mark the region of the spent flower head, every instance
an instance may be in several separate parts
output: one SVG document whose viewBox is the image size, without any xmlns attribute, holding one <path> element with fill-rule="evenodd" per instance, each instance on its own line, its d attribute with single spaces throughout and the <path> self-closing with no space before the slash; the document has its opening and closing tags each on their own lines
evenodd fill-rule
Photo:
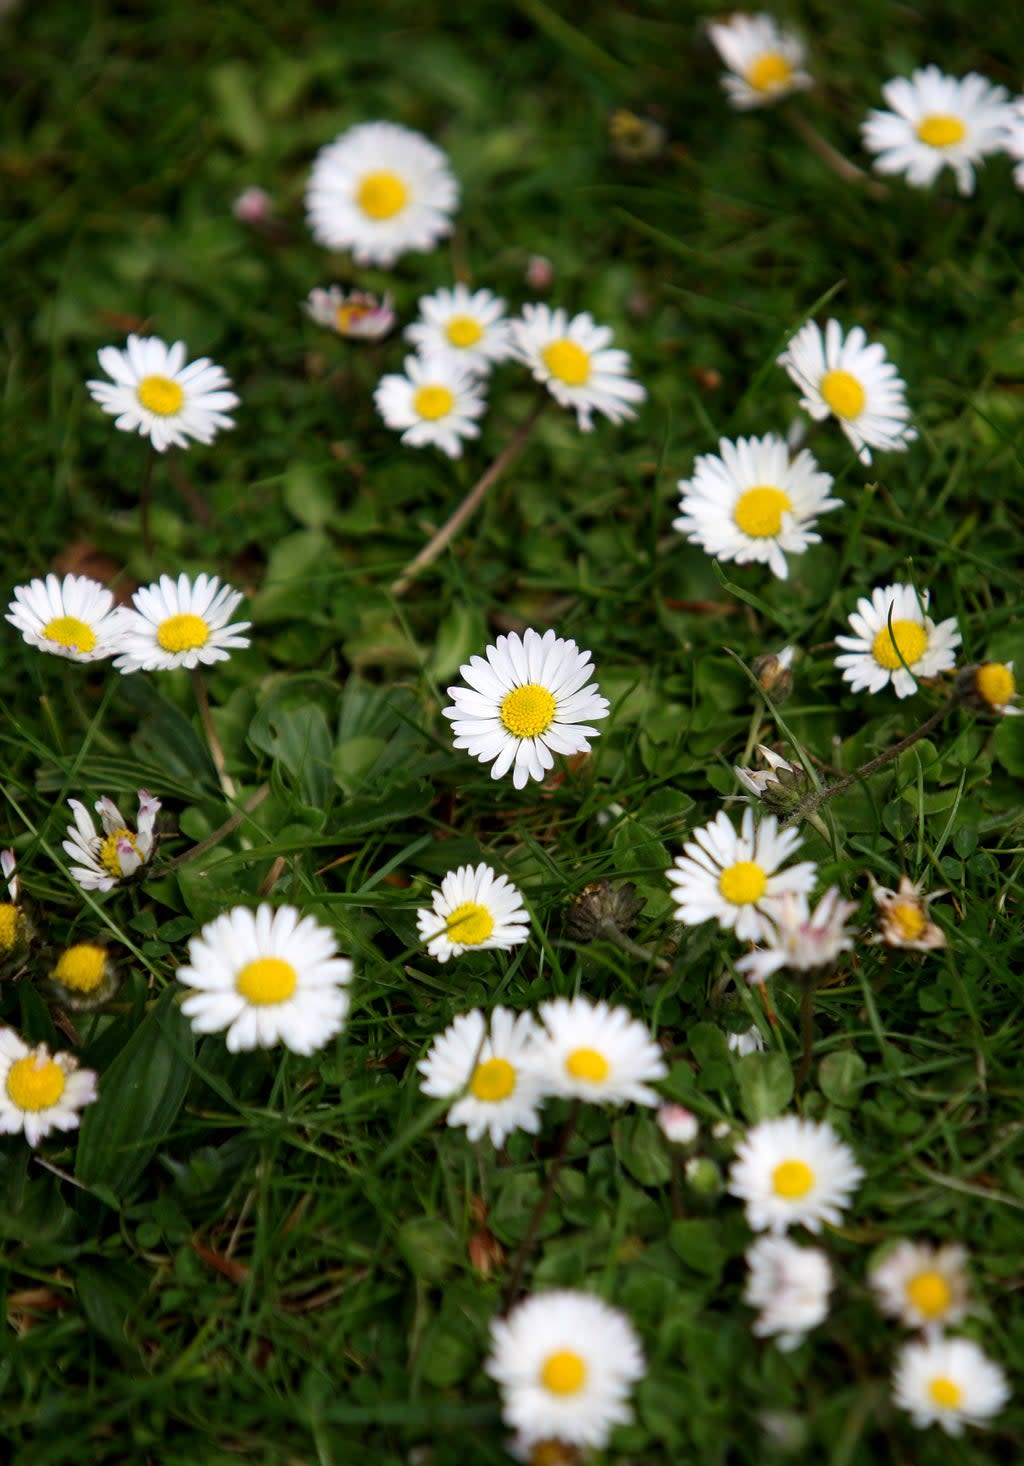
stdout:
<svg viewBox="0 0 1024 1466">
<path fill-rule="evenodd" d="M 89 1011 L 108 1001 L 117 990 L 119 983 L 117 968 L 107 947 L 101 942 L 86 941 L 67 946 L 59 955 L 50 973 L 51 981 L 57 989 L 62 1002 L 76 1011 Z"/>
<path fill-rule="evenodd" d="M 844 923 L 856 909 L 858 903 L 842 900 L 838 887 L 833 886 L 823 895 L 816 908 L 811 912 L 806 893 L 788 892 L 768 904 L 770 923 L 762 938 L 766 946 L 740 958 L 735 965 L 751 984 L 763 984 L 769 976 L 782 969 L 794 977 L 818 980 L 835 966 L 841 953 L 852 949 L 855 941 Z"/>
<path fill-rule="evenodd" d="M 958 672 L 956 682 L 956 691 L 962 703 L 974 712 L 991 716 L 1018 716 L 1024 713 L 1024 709 L 1015 705 L 1019 696 L 1016 684 L 1013 661 L 1003 663 L 991 661 L 965 667 Z"/>
<path fill-rule="evenodd" d="M 397 319 L 389 292 L 380 298 L 370 293 L 356 290 L 346 292 L 337 283 L 325 288 L 315 288 L 310 291 L 303 308 L 315 323 L 346 339 L 374 341 L 383 338 L 393 329 Z"/>
<path fill-rule="evenodd" d="M 944 949 L 946 942 L 944 931 L 929 917 L 928 904 L 945 893 L 943 889 L 924 896 L 919 885 L 904 874 L 900 878 L 898 890 L 883 887 L 872 881 L 872 896 L 880 910 L 878 931 L 873 940 L 890 946 L 924 952 Z"/>
<path fill-rule="evenodd" d="M 101 820 L 101 830 L 97 831 L 94 821 L 82 803 L 74 798 L 67 801 L 74 815 L 74 823 L 67 828 L 68 838 L 62 842 L 64 851 L 76 864 L 71 866 L 71 875 L 83 889 L 108 891 L 131 878 L 150 860 L 155 846 L 154 824 L 162 803 L 145 790 L 139 790 L 136 829 L 132 830 L 116 805 L 107 795 L 98 800 L 94 807 Z"/>
</svg>

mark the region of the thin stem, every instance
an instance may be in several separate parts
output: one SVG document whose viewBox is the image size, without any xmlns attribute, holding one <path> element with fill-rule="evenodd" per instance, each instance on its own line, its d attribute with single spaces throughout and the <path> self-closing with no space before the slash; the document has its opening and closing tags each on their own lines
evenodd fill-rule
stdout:
<svg viewBox="0 0 1024 1466">
<path fill-rule="evenodd" d="M 539 1229 L 547 1210 L 564 1161 L 568 1146 L 577 1125 L 582 1101 L 575 1099 L 565 1123 L 556 1153 L 553 1159 L 545 1187 L 535 1207 L 526 1232 L 518 1248 L 511 1272 L 504 1291 L 502 1312 L 506 1312 L 516 1297 L 523 1271 Z"/>
<path fill-rule="evenodd" d="M 671 971 L 671 963 L 635 941 L 625 934 L 611 917 L 604 917 L 599 923 L 597 933 L 628 954 L 645 963 L 653 965 L 659 970 L 665 972 Z"/>
<path fill-rule="evenodd" d="M 221 826 L 195 845 L 169 862 L 153 870 L 153 877 L 159 877 L 204 854 L 233 832 L 263 801 L 269 793 L 270 785 L 265 782 L 249 797 L 241 808 L 236 811 Z"/>
<path fill-rule="evenodd" d="M 481 505 L 488 492 L 525 445 L 548 398 L 546 392 L 538 401 L 502 451 L 473 487 L 443 526 L 439 529 L 390 586 L 390 593 L 397 598 L 405 593 L 414 579 L 436 560 Z"/>
<path fill-rule="evenodd" d="M 889 191 L 885 186 L 847 158 L 830 144 L 799 111 L 786 109 L 786 115 L 791 126 L 821 161 L 846 182 L 863 186 L 874 198 L 883 198 L 888 196 Z"/>
<path fill-rule="evenodd" d="M 151 492 L 156 456 L 156 451 L 151 440 L 148 445 L 148 452 L 140 494 L 140 518 L 143 549 L 147 559 L 152 557 L 153 548 L 150 517 Z"/>
<path fill-rule="evenodd" d="M 794 1079 L 794 1090 L 799 1091 L 803 1086 L 811 1069 L 814 1037 L 814 984 L 806 980 L 801 987 L 801 1033 L 802 1049 L 800 1063 Z"/>
<path fill-rule="evenodd" d="M 231 776 L 227 773 L 224 752 L 213 723 L 212 715 L 208 696 L 200 667 L 196 666 L 192 671 L 192 677 L 200 718 L 206 737 L 210 753 L 224 794 L 231 800 L 236 799 L 237 791 Z"/>
</svg>

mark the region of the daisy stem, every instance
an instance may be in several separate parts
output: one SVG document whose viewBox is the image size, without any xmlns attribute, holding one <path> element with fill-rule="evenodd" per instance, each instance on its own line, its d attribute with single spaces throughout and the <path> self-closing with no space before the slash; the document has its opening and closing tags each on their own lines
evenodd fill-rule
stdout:
<svg viewBox="0 0 1024 1466">
<path fill-rule="evenodd" d="M 570 1141 L 575 1131 L 581 1109 L 581 1100 L 575 1099 L 566 1120 L 544 1189 L 536 1204 L 525 1234 L 519 1246 L 503 1295 L 502 1313 L 506 1312 L 515 1300 L 524 1269 L 538 1232 L 551 1200 L 556 1182 L 560 1173 Z"/>
<path fill-rule="evenodd" d="M 397 598 L 406 592 L 414 579 L 436 560 L 481 505 L 488 492 L 525 445 L 548 398 L 545 392 L 501 452 L 472 488 L 454 512 L 390 586 L 390 593 Z"/>
<path fill-rule="evenodd" d="M 799 1092 L 809 1075 L 812 1060 L 814 1037 L 814 984 L 808 980 L 802 984 L 800 1009 L 801 1021 L 801 1035 L 802 1049 L 800 1063 L 794 1078 L 794 1090 Z"/>
<path fill-rule="evenodd" d="M 888 189 L 832 146 L 799 111 L 786 109 L 786 116 L 792 128 L 818 158 L 845 182 L 864 186 L 874 198 L 885 198 L 888 194 Z"/>
<path fill-rule="evenodd" d="M 227 773 L 225 756 L 213 722 L 209 699 L 200 666 L 192 668 L 192 677 L 200 719 L 206 736 L 208 746 L 221 787 L 228 799 L 234 800 L 238 794 L 231 776 Z"/>
<path fill-rule="evenodd" d="M 623 951 L 644 963 L 652 965 L 662 972 L 672 971 L 671 963 L 633 940 L 623 932 L 612 917 L 603 917 L 599 923 L 596 936 L 605 938 Z"/>
<path fill-rule="evenodd" d="M 141 533 L 144 553 L 148 560 L 152 556 L 153 548 L 150 518 L 151 491 L 156 457 L 156 450 L 150 440 L 139 499 Z"/>
<path fill-rule="evenodd" d="M 206 853 L 235 830 L 248 815 L 252 813 L 269 794 L 270 784 L 265 782 L 247 799 L 241 808 L 237 810 L 219 827 L 209 835 L 169 862 L 154 870 L 154 876 L 161 876 Z"/>
</svg>

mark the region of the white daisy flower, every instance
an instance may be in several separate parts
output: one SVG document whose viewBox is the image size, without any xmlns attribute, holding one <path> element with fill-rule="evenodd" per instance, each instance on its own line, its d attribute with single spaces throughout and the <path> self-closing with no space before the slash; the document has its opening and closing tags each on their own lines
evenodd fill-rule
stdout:
<svg viewBox="0 0 1024 1466">
<path fill-rule="evenodd" d="M 95 1071 L 80 1068 L 74 1056 L 63 1051 L 51 1054 L 46 1044 L 28 1045 L 11 1028 L 0 1028 L 0 1134 L 14 1134 L 22 1130 L 28 1143 L 33 1148 L 53 1130 L 65 1132 L 78 1128 L 80 1121 L 79 1111 L 98 1097 Z"/>
<path fill-rule="evenodd" d="M 816 1234 L 824 1224 L 839 1225 L 842 1210 L 865 1175 L 848 1146 L 838 1137 L 831 1126 L 789 1115 L 763 1121 L 751 1128 L 740 1143 L 730 1170 L 728 1191 L 745 1202 L 746 1219 L 753 1230 L 782 1235 L 790 1226 L 803 1225 Z"/>
<path fill-rule="evenodd" d="M 1011 104 L 1004 137 L 1004 150 L 1016 164 L 1013 175 L 1016 186 L 1024 191 L 1024 96 L 1017 96 Z"/>
<path fill-rule="evenodd" d="M 882 86 L 882 93 L 891 110 L 872 110 L 861 126 L 864 148 L 875 155 L 873 168 L 885 175 L 902 174 L 913 187 L 929 187 L 944 167 L 952 169 L 960 195 L 972 195 L 975 185 L 974 168 L 985 156 L 1005 150 L 1007 130 L 1013 122 L 1013 108 L 1006 89 L 973 72 L 962 78 L 947 76 L 934 64 L 914 71 L 910 79 L 896 77 Z"/>
<path fill-rule="evenodd" d="M 722 810 L 713 821 L 695 831 L 667 873 L 676 903 L 675 918 L 687 925 L 697 925 L 714 918 L 723 929 L 733 929 L 740 940 L 764 940 L 770 930 L 771 901 L 790 891 L 795 895 L 808 893 L 816 880 L 816 865 L 808 861 L 781 868 L 802 842 L 797 829 L 779 830 L 776 816 L 768 815 L 755 822 L 752 808 L 744 810 L 740 834 Z"/>
<path fill-rule="evenodd" d="M 115 605 L 113 593 L 92 579 L 68 574 L 61 580 L 51 572 L 45 579 L 35 579 L 26 585 L 16 586 L 5 618 L 21 632 L 27 644 L 46 652 L 80 662 L 91 662 L 111 656 L 119 649 L 123 612 Z"/>
<path fill-rule="evenodd" d="M 98 833 L 92 818 L 79 800 L 68 799 L 76 823 L 68 827 L 68 839 L 62 842 L 64 850 L 71 859 L 82 863 L 71 867 L 71 876 L 85 889 L 107 891 L 134 875 L 150 859 L 154 846 L 154 822 L 162 804 L 145 790 L 139 790 L 137 828 L 134 834 L 113 801 L 105 796 L 96 802 L 95 809 L 102 819 L 102 833 Z"/>
<path fill-rule="evenodd" d="M 193 582 L 182 572 L 176 582 L 168 575 L 134 593 L 133 608 L 123 610 L 119 651 L 114 665 L 125 675 L 141 670 L 160 671 L 181 667 L 189 668 L 228 659 L 231 650 L 248 647 L 250 639 L 241 634 L 250 628 L 250 622 L 228 623 L 243 598 L 241 593 L 202 572 Z"/>
<path fill-rule="evenodd" d="M 749 1270 L 743 1302 L 762 1311 L 752 1330 L 759 1337 L 775 1337 L 780 1351 L 790 1352 L 802 1342 L 807 1332 L 824 1321 L 828 1312 L 828 1302 L 833 1283 L 831 1266 L 825 1253 L 817 1248 L 799 1246 L 782 1237 L 768 1236 L 757 1239 L 746 1252 L 746 1260 Z"/>
<path fill-rule="evenodd" d="M 1014 706 L 1019 696 L 1016 685 L 1013 660 L 1005 663 L 989 662 L 969 666 L 962 669 L 957 675 L 957 690 L 963 703 L 973 711 L 999 716 L 1019 716 L 1024 714 L 1024 709 Z"/>
<path fill-rule="evenodd" d="M 910 413 L 905 400 L 905 384 L 880 343 L 868 341 L 864 329 L 855 326 L 845 337 L 839 322 L 831 318 L 826 324 L 824 335 L 816 322 L 808 322 L 797 332 L 777 359 L 801 391 L 800 405 L 818 422 L 833 414 L 863 463 L 871 463 L 871 450 L 904 451 L 918 434 L 909 424 Z"/>
<path fill-rule="evenodd" d="M 746 1030 L 738 1033 L 731 1032 L 727 1034 L 727 1048 L 740 1059 L 754 1053 L 763 1052 L 766 1046 L 764 1038 L 757 1026 L 752 1026 Z"/>
<path fill-rule="evenodd" d="M 1004 1408 L 1011 1395 L 1004 1371 L 984 1354 L 977 1344 L 968 1339 L 939 1337 L 908 1342 L 899 1353 L 893 1375 L 893 1397 L 897 1406 L 909 1412 L 916 1427 L 923 1428 L 937 1424 L 950 1436 L 961 1436 L 965 1424 L 983 1426 Z"/>
<path fill-rule="evenodd" d="M 190 438 L 209 445 L 219 430 L 234 428 L 234 420 L 226 413 L 239 405 L 239 399 L 230 389 L 232 383 L 222 368 L 204 357 L 186 365 L 186 347 L 180 340 L 169 347 L 161 338 L 129 335 L 125 351 L 109 346 L 98 351 L 98 362 L 113 382 L 91 380 L 85 383 L 90 394 L 106 413 L 115 417 L 116 428 L 148 437 L 156 451 L 163 452 L 171 445 L 187 449 Z"/>
<path fill-rule="evenodd" d="M 820 470 L 810 451 L 802 450 L 792 460 L 786 442 L 773 433 L 758 438 L 719 441 L 719 456 L 710 454 L 697 457 L 692 480 L 679 480 L 681 513 L 672 526 L 718 560 L 766 564 L 778 578 L 788 578 L 787 554 L 798 555 L 822 539 L 814 530 L 818 515 L 843 506 L 840 499 L 828 497 L 833 478 Z"/>
<path fill-rule="evenodd" d="M 948 1326 L 959 1324 L 970 1311 L 970 1288 L 966 1270 L 967 1252 L 958 1244 L 946 1244 L 939 1247 L 904 1240 L 899 1242 L 869 1271 L 868 1281 L 876 1295 L 879 1307 L 885 1313 L 899 1319 L 908 1327 L 935 1333 Z"/>
<path fill-rule="evenodd" d="M 446 874 L 440 886 L 432 895 L 433 906 L 417 910 L 417 923 L 420 935 L 431 955 L 443 963 L 468 951 L 493 949 L 507 950 L 528 940 L 530 920 L 520 892 L 505 875 L 497 875 L 488 865 L 481 863 L 474 867 L 463 866 Z"/>
<path fill-rule="evenodd" d="M 107 948 L 102 944 L 90 942 L 72 944 L 62 951 L 50 974 L 51 980 L 60 990 L 61 999 L 79 1011 L 91 1009 L 107 1001 L 118 988 L 118 974 Z"/>
<path fill-rule="evenodd" d="M 499 1006 L 493 1010 L 489 1022 L 478 1008 L 460 1016 L 436 1039 L 416 1068 L 425 1076 L 421 1087 L 426 1096 L 457 1099 L 448 1113 L 448 1125 L 465 1127 L 470 1141 L 477 1142 L 487 1132 L 494 1146 L 499 1149 L 514 1129 L 536 1134 L 540 1127 L 539 1111 L 545 1092 L 540 1075 L 526 1067 L 522 1061 L 537 1027 L 529 1013 L 517 1015 Z"/>
<path fill-rule="evenodd" d="M 806 894 L 789 892 L 767 904 L 771 922 L 763 939 L 767 946 L 740 958 L 735 965 L 751 984 L 761 984 L 781 968 L 794 975 L 818 972 L 833 967 L 842 953 L 853 949 L 854 937 L 846 928 L 846 920 L 857 908 L 856 902 L 842 900 L 837 886 L 828 889 L 812 913 Z"/>
<path fill-rule="evenodd" d="M 0 872 L 7 887 L 9 900 L 0 902 L 0 968 L 17 956 L 28 938 L 27 919 L 17 905 L 20 885 L 16 872 L 16 856 L 12 849 L 0 851 Z"/>
<path fill-rule="evenodd" d="M 590 752 L 588 739 L 600 733 L 586 721 L 604 719 L 610 707 L 595 683 L 584 685 L 593 673 L 590 651 L 580 651 L 575 640 L 558 638 L 551 628 L 542 635 L 528 628 L 521 639 L 515 632 L 501 637 L 485 651 L 486 659 L 475 655 L 459 671 L 469 688 L 453 686 L 446 689 L 455 702 L 442 712 L 452 723 L 455 749 L 464 749 L 483 764 L 492 763 L 491 778 L 500 779 L 512 768 L 514 788 L 522 789 L 530 778 L 540 781 L 554 765 L 554 754 L 571 755 Z"/>
<path fill-rule="evenodd" d="M 807 89 L 813 84 L 811 76 L 804 70 L 805 52 L 803 44 L 793 33 L 782 30 L 770 15 L 735 13 L 724 22 L 709 24 L 709 37 L 731 74 L 722 78 L 722 84 L 733 107 L 739 110 L 749 110 L 771 104 L 796 91 Z"/>
<path fill-rule="evenodd" d="M 924 952 L 943 949 L 946 944 L 945 932 L 929 917 L 928 906 L 931 901 L 945 894 L 941 889 L 922 897 L 920 886 L 904 874 L 896 891 L 872 883 L 872 897 L 880 908 L 879 933 L 871 940 L 884 942 L 888 946 Z"/>
<path fill-rule="evenodd" d="M 321 1048 L 342 1029 L 350 1002 L 346 987 L 352 976 L 352 962 L 338 955 L 333 934 L 289 905 L 275 909 L 264 903 L 255 912 L 239 906 L 209 922 L 189 944 L 190 965 L 177 970 L 178 981 L 197 990 L 186 998 L 181 1007 L 197 1034 L 227 1030 L 226 1045 L 230 1052 L 272 1047 L 280 1043 L 295 1052 L 306 1056 Z"/>
<path fill-rule="evenodd" d="M 458 206 L 459 185 L 450 169 L 446 155 L 422 134 L 391 122 L 374 122 L 353 126 L 319 151 L 313 167 L 305 197 L 309 225 L 318 243 L 331 250 L 350 251 L 357 264 L 389 267 L 407 251 L 427 252 L 453 229 L 452 217 Z"/>
<path fill-rule="evenodd" d="M 646 400 L 646 389 L 629 377 L 630 359 L 625 351 L 610 347 L 614 335 L 609 327 L 596 325 L 588 312 L 569 318 L 566 311 L 541 304 L 526 304 L 521 317 L 510 322 L 513 354 L 529 368 L 534 378 L 545 385 L 560 405 L 576 412 L 580 431 L 591 431 L 593 413 L 600 413 L 617 423 L 636 416 L 633 404 Z"/>
<path fill-rule="evenodd" d="M 540 1004 L 539 1017 L 543 1025 L 526 1056 L 526 1062 L 542 1076 L 549 1093 L 598 1104 L 658 1106 L 660 1098 L 647 1084 L 664 1078 L 668 1071 L 660 1048 L 643 1023 L 633 1018 L 625 1008 L 612 1008 L 602 1000 L 594 1003 L 582 995 L 569 1000 L 561 998 Z"/>
<path fill-rule="evenodd" d="M 632 1420 L 628 1398 L 632 1388 L 646 1373 L 641 1344 L 627 1316 L 591 1293 L 560 1289 L 530 1296 L 491 1324 L 491 1353 L 483 1368 L 500 1385 L 503 1421 L 520 1433 L 521 1442 L 528 1446 L 547 1439 L 599 1449 L 606 1444 L 614 1426 Z"/>
<path fill-rule="evenodd" d="M 479 375 L 449 358 L 437 356 L 427 359 L 410 354 L 404 361 L 405 375 L 387 374 L 380 381 L 374 393 L 375 406 L 388 427 L 401 432 L 401 442 L 412 447 L 436 446 L 452 459 L 461 457 L 464 439 L 479 438 L 480 430 L 476 420 L 487 412 L 483 384 Z"/>
<path fill-rule="evenodd" d="M 930 594 L 898 583 L 873 589 L 870 599 L 859 598 L 856 611 L 848 617 L 854 636 L 836 636 L 836 643 L 844 652 L 834 660 L 853 690 L 877 693 L 890 684 L 900 700 L 914 694 L 919 678 L 929 678 L 954 667 L 961 637 L 954 617 L 937 624 L 927 615 Z"/>
<path fill-rule="evenodd" d="M 397 319 L 390 294 L 385 294 L 381 300 L 372 294 L 356 290 L 346 292 L 336 283 L 326 289 L 315 288 L 310 291 L 305 304 L 306 311 L 315 323 L 347 339 L 378 340 L 387 335 L 393 328 Z"/>
<path fill-rule="evenodd" d="M 506 302 L 486 288 L 471 292 L 465 284 L 457 283 L 453 289 L 442 289 L 419 300 L 420 319 L 406 328 L 404 335 L 414 345 L 421 356 L 449 358 L 481 375 L 488 374 L 494 365 L 512 355 L 508 322 L 505 318 Z"/>
</svg>

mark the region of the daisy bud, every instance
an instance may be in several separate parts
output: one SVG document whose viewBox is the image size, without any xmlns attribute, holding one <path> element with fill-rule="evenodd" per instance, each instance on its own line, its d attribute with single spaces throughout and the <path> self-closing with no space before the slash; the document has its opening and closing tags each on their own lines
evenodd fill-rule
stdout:
<svg viewBox="0 0 1024 1466">
<path fill-rule="evenodd" d="M 763 691 L 768 694 L 776 705 L 782 705 L 788 698 L 792 690 L 793 680 L 791 668 L 794 656 L 794 648 L 788 645 L 777 654 L 769 653 L 763 654 L 754 659 L 751 665 L 751 670 Z"/>
<path fill-rule="evenodd" d="M 758 745 L 758 753 L 769 766 L 767 770 L 750 770 L 735 766 L 733 770 L 741 784 L 770 810 L 777 814 L 788 814 L 796 808 L 807 793 L 808 781 L 804 772 L 764 745 Z"/>
<path fill-rule="evenodd" d="M 686 1164 L 684 1171 L 686 1181 L 691 1190 L 699 1197 L 710 1200 L 718 1196 L 722 1189 L 722 1181 L 721 1172 L 715 1162 L 705 1157 L 693 1157 Z"/>
<path fill-rule="evenodd" d="M 660 1106 L 656 1115 L 657 1122 L 666 1139 L 672 1144 L 685 1147 L 691 1146 L 696 1140 L 699 1134 L 699 1123 L 695 1115 L 682 1105 L 671 1103 Z"/>
<path fill-rule="evenodd" d="M 530 255 L 525 273 L 525 281 L 532 289 L 540 291 L 549 289 L 554 279 L 554 268 L 550 260 L 540 254 Z"/>
<path fill-rule="evenodd" d="M 272 213 L 272 204 L 270 196 L 265 190 L 257 186 L 248 186 L 232 203 L 232 212 L 238 221 L 248 225 L 257 226 L 268 222 Z"/>
<path fill-rule="evenodd" d="M 627 109 L 618 108 L 609 121 L 609 136 L 612 149 L 618 158 L 628 162 L 644 161 L 656 157 L 663 150 L 666 139 L 665 129 L 658 123 L 648 118 L 641 117 Z"/>
<path fill-rule="evenodd" d="M 99 1006 L 112 997 L 118 986 L 118 975 L 107 948 L 100 943 L 84 942 L 71 945 L 62 952 L 51 972 L 51 980 L 64 1003 L 76 1011 L 87 1011 Z"/>
</svg>

